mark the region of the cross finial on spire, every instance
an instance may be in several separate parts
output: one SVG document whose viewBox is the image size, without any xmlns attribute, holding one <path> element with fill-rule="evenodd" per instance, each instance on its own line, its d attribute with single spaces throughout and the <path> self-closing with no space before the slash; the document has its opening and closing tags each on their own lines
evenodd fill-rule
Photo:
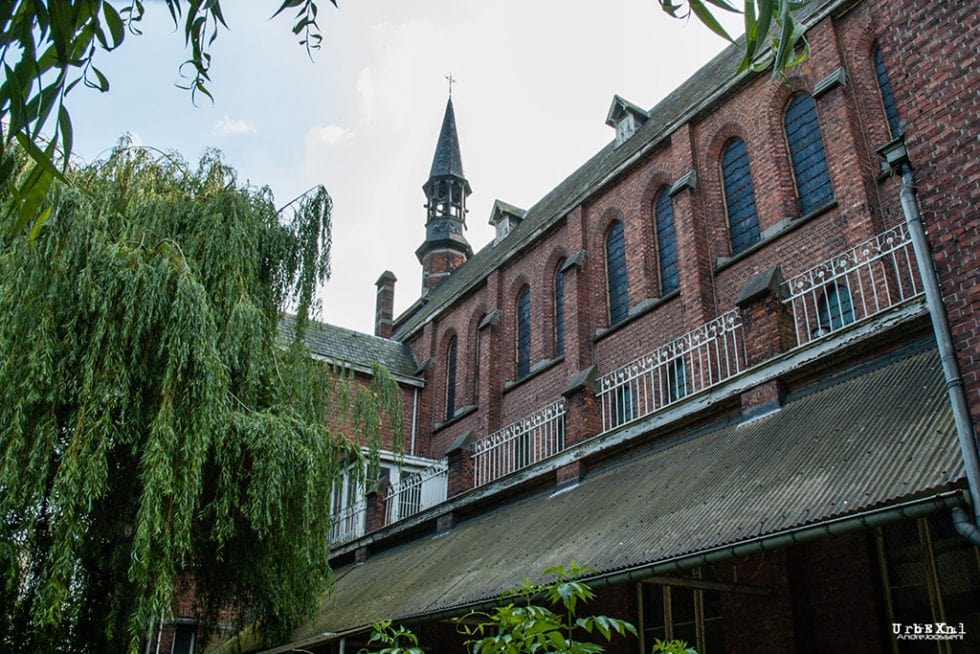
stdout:
<svg viewBox="0 0 980 654">
<path fill-rule="evenodd" d="M 453 85 L 456 81 L 450 72 L 449 76 L 448 74 L 445 78 L 448 82 L 449 86 L 449 96 L 451 99 L 452 95 Z"/>
</svg>

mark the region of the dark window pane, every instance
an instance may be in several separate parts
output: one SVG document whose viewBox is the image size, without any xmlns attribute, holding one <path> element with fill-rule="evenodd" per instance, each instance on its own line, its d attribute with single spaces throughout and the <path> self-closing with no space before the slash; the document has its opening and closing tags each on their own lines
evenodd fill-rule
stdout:
<svg viewBox="0 0 980 654">
<path fill-rule="evenodd" d="M 976 549 L 956 534 L 950 521 L 947 516 L 938 514 L 928 519 L 931 536 L 931 541 L 945 616 L 944 621 L 958 628 L 961 623 L 966 634 L 964 641 L 949 641 L 954 653 L 974 651 L 976 644 L 970 645 L 971 635 L 980 633 L 980 584 L 980 571 Z"/>
<path fill-rule="evenodd" d="M 686 366 L 683 359 L 678 358 L 672 361 L 667 365 L 666 372 L 667 377 L 666 382 L 669 401 L 673 402 L 686 396 L 688 392 L 687 387 L 687 381 Z"/>
<path fill-rule="evenodd" d="M 525 286 L 519 294 L 517 304 L 517 374 L 519 378 L 527 375 L 530 370 L 531 322 L 531 300 L 529 287 Z"/>
<path fill-rule="evenodd" d="M 606 236 L 606 255 L 609 313 L 610 324 L 615 324 L 625 319 L 628 315 L 628 283 L 627 279 L 624 230 L 622 223 L 617 221 L 612 224 Z"/>
<path fill-rule="evenodd" d="M 613 394 L 613 422 L 614 426 L 622 425 L 634 419 L 635 415 L 634 410 L 634 400 L 633 393 L 629 385 L 625 384 L 616 388 Z"/>
<path fill-rule="evenodd" d="M 671 199 L 666 188 L 660 194 L 655 206 L 655 218 L 657 235 L 658 255 L 661 286 L 661 295 L 665 295 L 677 289 L 678 285 L 678 274 L 674 224 Z"/>
<path fill-rule="evenodd" d="M 457 349 L 457 339 L 453 337 L 448 348 L 447 365 L 446 398 L 446 420 L 451 419 L 455 413 L 456 389 Z"/>
<path fill-rule="evenodd" d="M 891 136 L 896 137 L 899 132 L 899 124 L 900 118 L 891 85 L 880 48 L 876 47 L 874 51 L 874 64 L 877 81 L 885 113 Z"/>
<path fill-rule="evenodd" d="M 925 558 L 926 552 L 922 546 L 917 522 L 909 520 L 882 527 L 889 578 L 889 582 L 895 622 L 904 625 L 910 625 L 933 622 L 933 615 L 929 596 Z M 935 642 L 899 640 L 899 650 L 902 654 L 922 652 L 937 652 Z"/>
<path fill-rule="evenodd" d="M 854 310 L 851 296 L 847 288 L 830 283 L 826 288 L 819 304 L 819 324 L 822 331 L 830 331 L 851 323 L 855 320 Z"/>
<path fill-rule="evenodd" d="M 722 167 L 726 208 L 729 223 L 732 253 L 741 252 L 760 240 L 760 236 L 754 191 L 752 184 L 746 145 L 741 139 L 733 139 L 725 148 L 722 159 Z"/>
<path fill-rule="evenodd" d="M 833 191 L 831 186 L 824 147 L 815 105 L 812 97 L 806 94 L 799 94 L 792 99 L 787 108 L 785 116 L 785 128 L 797 190 L 799 207 L 801 214 L 806 214 L 833 199 Z"/>
<path fill-rule="evenodd" d="M 560 271 L 564 263 L 564 258 L 558 264 L 556 270 L 554 288 L 554 332 L 555 343 L 554 350 L 556 358 L 564 354 L 564 273 Z"/>
<path fill-rule="evenodd" d="M 178 626 L 175 632 L 171 650 L 172 654 L 192 654 L 194 650 L 195 630 L 193 627 L 183 626 Z"/>
</svg>

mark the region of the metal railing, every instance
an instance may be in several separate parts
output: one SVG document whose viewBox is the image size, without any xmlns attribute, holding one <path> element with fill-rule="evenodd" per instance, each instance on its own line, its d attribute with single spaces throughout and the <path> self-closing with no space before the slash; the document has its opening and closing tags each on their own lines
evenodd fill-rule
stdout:
<svg viewBox="0 0 980 654">
<path fill-rule="evenodd" d="M 478 487 L 558 453 L 564 449 L 565 424 L 564 419 L 566 409 L 564 399 L 560 399 L 546 407 L 474 443 L 472 459 L 474 470 L 474 485 Z"/>
<path fill-rule="evenodd" d="M 334 516 L 328 541 L 332 546 L 350 541 L 364 535 L 366 526 L 366 512 L 367 506 L 365 500 L 360 500 L 343 509 L 340 513 Z"/>
<path fill-rule="evenodd" d="M 418 472 L 408 474 L 390 487 L 385 497 L 386 516 L 385 525 L 391 524 L 401 519 L 405 518 L 446 500 L 447 496 L 448 472 L 448 466 L 446 461 L 441 461 L 426 469 Z"/>
<path fill-rule="evenodd" d="M 710 387 L 740 372 L 746 365 L 740 313 L 734 309 L 659 347 L 652 352 L 606 374 L 598 380 L 602 433 L 649 415 L 666 407 L 689 395 Z"/>
<path fill-rule="evenodd" d="M 923 293 L 907 227 L 902 224 L 872 238 L 784 282 L 785 296 L 784 303 L 791 306 L 797 344 L 801 345 L 834 332 L 848 325 L 870 317 Z"/>
</svg>

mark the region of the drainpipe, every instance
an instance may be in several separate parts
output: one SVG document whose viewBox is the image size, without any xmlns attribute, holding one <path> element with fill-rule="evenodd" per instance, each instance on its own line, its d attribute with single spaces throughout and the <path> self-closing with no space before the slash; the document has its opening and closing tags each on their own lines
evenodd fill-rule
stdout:
<svg viewBox="0 0 980 654">
<path fill-rule="evenodd" d="M 980 459 L 962 380 L 960 376 L 933 259 L 926 238 L 916 197 L 917 190 L 913 176 L 904 136 L 900 135 L 877 151 L 886 160 L 882 165 L 883 170 L 899 172 L 902 177 L 901 204 L 909 231 L 940 356 L 947 390 L 953 414 L 960 449 L 963 458 L 974 516 L 972 522 L 962 509 L 953 512 L 954 525 L 958 533 L 975 545 L 980 545 L 980 530 L 976 525 L 980 520 Z"/>
</svg>

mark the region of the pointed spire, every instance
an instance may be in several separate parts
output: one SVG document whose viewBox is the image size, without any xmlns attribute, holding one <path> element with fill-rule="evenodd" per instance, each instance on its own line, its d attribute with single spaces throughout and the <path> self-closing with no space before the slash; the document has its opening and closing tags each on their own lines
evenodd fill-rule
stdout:
<svg viewBox="0 0 980 654">
<path fill-rule="evenodd" d="M 426 199 L 426 238 L 415 253 L 423 267 L 423 296 L 434 289 L 474 253 L 463 233 L 466 227 L 466 201 L 472 190 L 463 172 L 452 98 L 447 103 L 429 178 L 423 186 Z"/>
<path fill-rule="evenodd" d="M 465 180 L 463 171 L 452 99 L 451 96 L 447 102 L 446 108 L 438 141 L 430 172 L 430 178 L 434 177 L 451 175 Z"/>
</svg>

